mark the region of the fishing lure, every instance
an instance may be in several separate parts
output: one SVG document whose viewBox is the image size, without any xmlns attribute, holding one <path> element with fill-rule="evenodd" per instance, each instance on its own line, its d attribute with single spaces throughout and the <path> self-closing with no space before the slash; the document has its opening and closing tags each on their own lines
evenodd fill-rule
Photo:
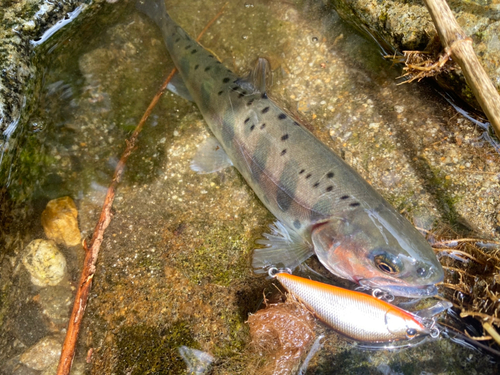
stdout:
<svg viewBox="0 0 500 375">
<path fill-rule="evenodd" d="M 410 340 L 423 335 L 429 335 L 434 338 L 439 335 L 439 331 L 434 324 L 434 319 L 424 319 L 414 314 L 373 296 L 296 276 L 273 268 L 269 271 L 269 275 L 279 280 L 282 285 L 295 297 L 300 301 L 321 320 L 338 332 L 352 339 L 359 341 L 373 343 L 387 342 L 399 340 Z"/>
</svg>

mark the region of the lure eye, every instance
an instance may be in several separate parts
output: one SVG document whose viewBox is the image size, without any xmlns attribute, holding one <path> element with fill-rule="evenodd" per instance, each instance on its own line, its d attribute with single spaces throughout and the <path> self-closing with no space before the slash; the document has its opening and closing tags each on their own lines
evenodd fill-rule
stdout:
<svg viewBox="0 0 500 375">
<path fill-rule="evenodd" d="M 423 267 L 419 267 L 416 271 L 418 276 L 423 277 L 427 275 L 427 270 Z"/>
<path fill-rule="evenodd" d="M 414 338 L 415 337 L 417 333 L 416 329 L 412 328 L 408 328 L 406 331 L 406 335 L 408 339 Z"/>
<path fill-rule="evenodd" d="M 398 261 L 397 257 L 391 256 L 388 255 L 390 254 L 381 254 L 374 257 L 374 261 L 378 269 L 385 273 L 390 274 L 395 274 L 401 271 L 401 266 Z"/>
</svg>

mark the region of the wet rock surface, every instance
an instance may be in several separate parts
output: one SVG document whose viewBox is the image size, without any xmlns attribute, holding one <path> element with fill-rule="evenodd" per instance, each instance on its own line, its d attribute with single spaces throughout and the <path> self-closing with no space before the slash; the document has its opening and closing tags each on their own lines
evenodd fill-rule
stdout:
<svg viewBox="0 0 500 375">
<path fill-rule="evenodd" d="M 419 0 L 402 1 L 392 0 L 323 0 L 323 2 L 332 4 L 341 16 L 362 31 L 370 33 L 388 55 L 405 51 L 424 50 L 437 34 L 431 18 L 424 3 Z M 478 2 L 472 1 L 452 0 L 447 2 L 464 32 L 473 40 L 475 51 L 482 65 L 497 89 L 500 90 L 500 43 L 498 37 L 498 33 L 500 25 L 500 4 L 496 1 Z M 458 70 L 438 76 L 438 81 L 445 87 L 450 88 L 469 104 L 476 108 L 480 108 L 467 85 L 459 67 Z"/>
</svg>

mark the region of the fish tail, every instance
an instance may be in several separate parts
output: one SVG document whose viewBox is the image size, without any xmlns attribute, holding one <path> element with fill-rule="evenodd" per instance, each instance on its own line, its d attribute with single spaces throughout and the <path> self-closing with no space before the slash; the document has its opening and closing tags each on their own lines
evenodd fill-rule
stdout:
<svg viewBox="0 0 500 375">
<path fill-rule="evenodd" d="M 140 11 L 144 13 L 156 23 L 161 29 L 163 24 L 164 25 L 166 21 L 171 20 L 166 10 L 165 1 L 163 0 L 136 0 L 136 8 Z"/>
</svg>

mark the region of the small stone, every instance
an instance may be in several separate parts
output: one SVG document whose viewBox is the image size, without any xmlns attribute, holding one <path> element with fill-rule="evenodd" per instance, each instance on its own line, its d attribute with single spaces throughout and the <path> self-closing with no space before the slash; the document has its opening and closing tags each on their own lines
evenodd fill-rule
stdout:
<svg viewBox="0 0 500 375">
<path fill-rule="evenodd" d="M 42 239 L 37 239 L 28 244 L 22 259 L 24 265 L 30 274 L 32 283 L 38 286 L 56 285 L 64 278 L 66 271 L 66 260 L 63 254 L 58 249 L 54 242 Z"/>
<path fill-rule="evenodd" d="M 42 214 L 41 219 L 46 236 L 59 244 L 63 244 L 68 247 L 78 245 L 81 241 L 81 234 L 78 225 L 77 218 L 78 212 L 75 204 L 71 198 L 66 196 L 49 201 L 45 209 Z"/>
<path fill-rule="evenodd" d="M 62 344 L 56 338 L 52 337 L 45 337 L 33 346 L 29 348 L 26 352 L 22 354 L 20 358 L 20 362 L 32 369 L 39 370 L 43 370 L 57 362 L 58 362 L 60 356 Z"/>
</svg>

